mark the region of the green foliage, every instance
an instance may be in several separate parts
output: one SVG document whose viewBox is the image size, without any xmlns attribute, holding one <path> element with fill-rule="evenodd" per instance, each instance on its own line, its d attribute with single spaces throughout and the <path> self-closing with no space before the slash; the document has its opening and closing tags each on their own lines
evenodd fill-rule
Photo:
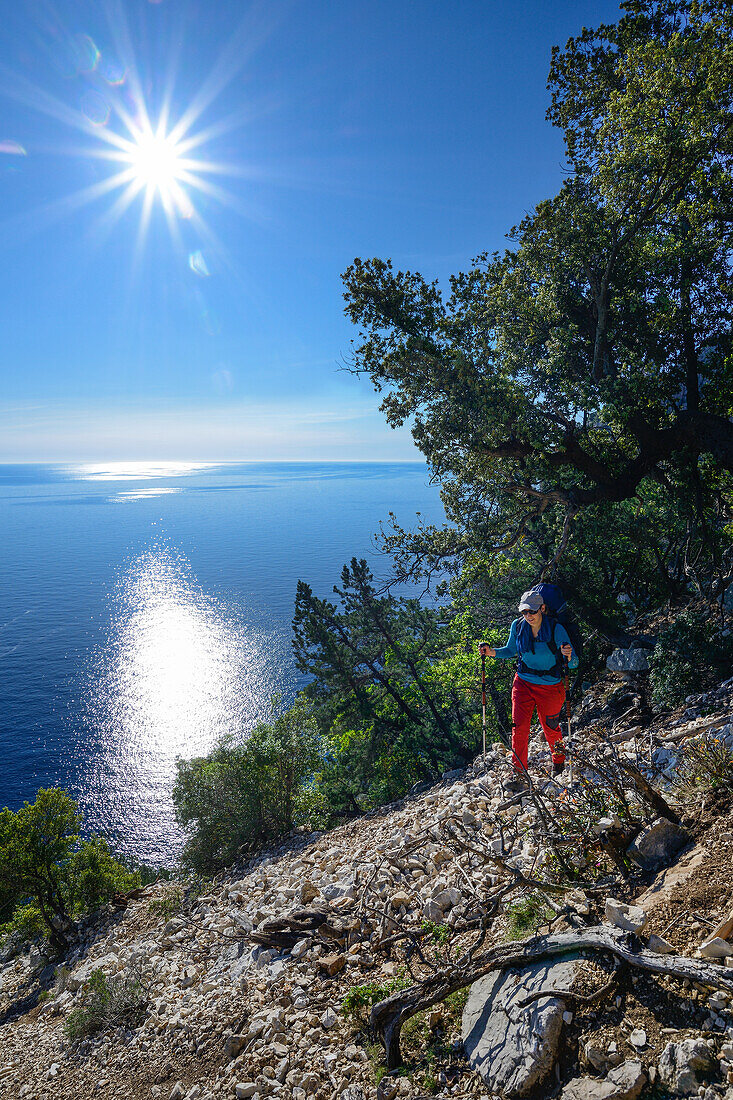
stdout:
<svg viewBox="0 0 733 1100">
<path fill-rule="evenodd" d="M 437 1093 L 440 1087 L 437 1078 L 432 1071 L 428 1071 L 423 1076 L 422 1083 L 423 1087 L 429 1094 L 433 1095 Z"/>
<path fill-rule="evenodd" d="M 114 894 L 127 892 L 139 886 L 141 881 L 139 872 L 130 870 L 114 857 L 106 840 L 98 835 L 86 840 L 81 840 L 68 861 L 67 872 L 68 888 L 71 912 L 75 916 L 94 911 L 110 900 Z"/>
<path fill-rule="evenodd" d="M 365 561 L 352 560 L 343 570 L 341 586 L 334 589 L 338 602 L 322 600 L 303 581 L 298 584 L 294 625 L 294 645 L 299 668 L 314 678 L 304 691 L 324 736 L 325 758 L 318 782 L 327 803 L 335 813 L 352 814 L 403 796 L 414 783 L 431 779 L 472 759 L 480 744 L 478 672 L 476 636 L 469 643 L 461 621 L 445 624 L 446 609 L 422 606 L 419 601 L 378 591 Z"/>
<path fill-rule="evenodd" d="M 397 271 L 384 259 L 356 259 L 344 274 L 346 313 L 359 328 L 352 369 L 369 376 L 382 396 L 382 410 L 393 427 L 412 420 L 414 439 L 441 481 L 449 529 L 424 528 L 412 537 L 386 536 L 402 548 L 401 573 L 416 577 L 448 564 L 458 572 L 470 551 L 492 557 L 518 553 L 532 562 L 532 581 L 561 561 L 562 582 L 593 625 L 610 636 L 624 625 L 615 597 L 626 591 L 641 608 L 693 585 L 716 596 L 731 568 L 730 525 L 733 503 L 733 378 L 730 331 L 733 290 L 729 277 L 733 238 L 727 213 L 733 193 L 733 153 L 728 108 L 733 82 L 733 12 L 725 0 L 634 0 L 618 25 L 586 30 L 553 55 L 549 84 L 553 99 L 548 118 L 564 131 L 571 174 L 559 194 L 541 203 L 510 233 L 511 249 L 478 257 L 471 269 L 452 278 L 448 295 L 416 273 Z"/>
<path fill-rule="evenodd" d="M 153 914 L 158 915 L 164 921 L 168 920 L 181 910 L 184 899 L 184 894 L 182 888 L 178 887 L 158 898 L 151 899 L 148 906 L 149 911 Z"/>
<path fill-rule="evenodd" d="M 507 936 L 509 940 L 522 939 L 534 932 L 553 915 L 551 910 L 542 896 L 536 892 L 532 892 L 511 904 L 507 910 Z"/>
<path fill-rule="evenodd" d="M 650 660 L 652 697 L 655 702 L 671 706 L 683 701 L 687 695 L 700 693 L 713 686 L 728 674 L 733 663 L 733 638 L 722 636 L 709 610 L 688 609 L 678 615 L 670 627 L 661 632 Z"/>
<path fill-rule="evenodd" d="M 420 926 L 421 930 L 429 941 L 436 945 L 443 946 L 448 943 L 451 937 L 451 931 L 448 925 L 426 920 Z"/>
<path fill-rule="evenodd" d="M 728 747 L 724 740 L 712 731 L 690 742 L 681 750 L 675 771 L 675 784 L 678 795 L 688 799 L 698 800 L 701 794 L 707 791 L 719 791 L 727 795 L 733 795 L 733 748 Z"/>
<path fill-rule="evenodd" d="M 69 1012 L 64 1024 L 65 1035 L 72 1042 L 114 1027 L 134 1028 L 140 1025 L 147 1016 L 148 995 L 141 971 L 136 971 L 127 975 L 107 978 L 101 969 L 95 969 L 83 988 L 81 1005 Z"/>
<path fill-rule="evenodd" d="M 289 832 L 296 826 L 309 821 L 319 808 L 321 797 L 315 782 L 315 774 L 322 761 L 321 737 L 306 701 L 299 697 L 295 704 L 268 724 L 260 723 L 243 743 L 227 740 L 206 757 L 178 761 L 173 797 L 178 819 L 190 833 L 182 855 L 184 863 L 198 872 L 209 873 L 233 862 L 245 847 L 265 844 Z"/>
<path fill-rule="evenodd" d="M 18 904 L 13 911 L 10 919 L 2 927 L 3 936 L 17 932 L 25 943 L 30 943 L 40 939 L 47 933 L 47 927 L 40 909 L 32 904 Z"/>
<path fill-rule="evenodd" d="M 457 990 L 446 998 L 445 1005 L 453 1017 L 460 1017 L 467 1003 L 471 988 L 467 986 L 459 990 Z"/>
<path fill-rule="evenodd" d="M 26 802 L 16 813 L 6 808 L 0 812 L 0 916 L 4 918 L 8 929 L 16 928 L 33 937 L 42 929 L 56 948 L 63 950 L 66 945 L 66 933 L 72 919 L 95 910 L 118 892 L 128 890 L 140 884 L 139 874 L 131 871 L 113 856 L 106 841 L 96 836 L 82 840 L 79 834 L 82 819 L 75 802 L 62 789 L 39 789 L 34 803 Z"/>
<path fill-rule="evenodd" d="M 452 931 L 447 924 L 424 920 L 420 927 L 424 937 L 424 944 L 432 946 L 437 962 L 442 965 L 448 962 L 451 956 L 451 949 Z"/>
<path fill-rule="evenodd" d="M 342 1001 L 342 1011 L 356 1022 L 364 1026 L 368 1024 L 369 1014 L 373 1006 L 383 1000 L 395 991 L 406 988 L 411 984 L 409 978 L 403 974 L 389 981 L 380 983 L 367 983 L 351 987 Z"/>
</svg>

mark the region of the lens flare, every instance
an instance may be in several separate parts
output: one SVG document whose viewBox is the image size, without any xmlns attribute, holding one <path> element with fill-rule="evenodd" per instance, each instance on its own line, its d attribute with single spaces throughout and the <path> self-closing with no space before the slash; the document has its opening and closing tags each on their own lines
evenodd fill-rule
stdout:
<svg viewBox="0 0 733 1100">
<path fill-rule="evenodd" d="M 208 277 L 210 273 L 204 256 L 201 250 L 197 250 L 189 255 L 189 268 L 197 275 L 201 277 Z"/>
<path fill-rule="evenodd" d="M 27 151 L 22 145 L 14 141 L 7 140 L 3 141 L 0 141 L 0 153 L 23 156 L 27 156 Z"/>
<path fill-rule="evenodd" d="M 81 99 L 81 108 L 84 115 L 94 126 L 105 126 L 109 119 L 110 113 L 110 105 L 101 94 L 93 90 L 87 90 L 83 95 Z"/>
</svg>

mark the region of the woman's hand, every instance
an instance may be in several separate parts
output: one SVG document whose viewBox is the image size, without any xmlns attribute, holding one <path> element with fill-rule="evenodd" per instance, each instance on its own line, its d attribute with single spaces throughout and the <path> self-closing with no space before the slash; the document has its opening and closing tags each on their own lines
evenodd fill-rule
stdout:
<svg viewBox="0 0 733 1100">
<path fill-rule="evenodd" d="M 488 643 L 480 642 L 479 645 L 479 652 L 482 657 L 495 657 L 496 653 L 495 649 L 489 646 Z"/>
<path fill-rule="evenodd" d="M 573 652 L 571 644 L 566 643 L 566 644 L 561 645 L 560 650 L 564 657 L 569 660 L 572 656 Z"/>
</svg>

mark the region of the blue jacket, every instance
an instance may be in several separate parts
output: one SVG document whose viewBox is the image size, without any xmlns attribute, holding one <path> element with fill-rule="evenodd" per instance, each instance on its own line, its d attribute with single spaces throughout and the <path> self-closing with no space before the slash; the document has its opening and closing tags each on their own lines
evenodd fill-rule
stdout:
<svg viewBox="0 0 733 1100">
<path fill-rule="evenodd" d="M 525 681 L 536 684 L 556 684 L 561 682 L 559 677 L 537 676 L 526 669 L 533 668 L 542 671 L 548 671 L 556 665 L 556 656 L 546 642 L 534 641 L 534 653 L 530 650 L 521 653 L 522 660 L 526 668 L 517 674 Z M 509 638 L 505 646 L 495 650 L 496 657 L 500 659 L 516 658 L 520 655 L 517 643 L 517 631 L 522 620 L 518 618 L 514 620 L 511 626 Z M 565 644 L 571 644 L 565 628 L 559 623 L 555 623 L 553 632 L 555 644 L 559 648 Z M 569 661 L 569 668 L 574 669 L 578 664 L 578 658 L 574 651 Z"/>
</svg>

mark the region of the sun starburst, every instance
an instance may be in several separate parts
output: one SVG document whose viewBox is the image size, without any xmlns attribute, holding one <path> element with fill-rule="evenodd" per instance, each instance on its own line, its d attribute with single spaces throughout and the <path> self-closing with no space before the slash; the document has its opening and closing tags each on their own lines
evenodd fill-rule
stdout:
<svg viewBox="0 0 733 1100">
<path fill-rule="evenodd" d="M 207 76 L 203 78 L 187 105 L 174 112 L 173 74 L 177 54 L 173 51 L 170 73 L 155 82 L 140 76 L 122 7 L 110 5 L 110 29 L 115 51 L 107 57 L 87 35 L 67 35 L 70 69 L 84 86 L 77 109 L 16 73 L 11 81 L 0 74 L 0 97 L 6 95 L 85 135 L 84 147 L 59 147 L 59 152 L 104 163 L 109 170 L 99 173 L 96 181 L 50 202 L 33 214 L 33 226 L 36 231 L 91 204 L 107 201 L 89 226 L 88 239 L 99 246 L 137 200 L 140 204 L 136 254 L 142 253 L 155 207 L 163 209 L 174 243 L 181 248 L 191 270 L 202 278 L 210 272 L 201 250 L 202 244 L 224 259 L 227 251 L 208 221 L 213 205 L 227 206 L 245 216 L 256 216 L 238 189 L 236 194 L 223 183 L 228 178 L 251 176 L 255 168 L 219 161 L 211 151 L 219 139 L 239 127 L 252 113 L 251 106 L 223 117 L 204 119 L 225 87 L 233 80 L 258 40 L 268 33 L 267 26 L 245 21 L 232 35 Z M 151 105 L 150 85 L 158 105 L 155 111 Z M 189 230 L 183 235 L 181 221 L 188 223 Z"/>
</svg>

